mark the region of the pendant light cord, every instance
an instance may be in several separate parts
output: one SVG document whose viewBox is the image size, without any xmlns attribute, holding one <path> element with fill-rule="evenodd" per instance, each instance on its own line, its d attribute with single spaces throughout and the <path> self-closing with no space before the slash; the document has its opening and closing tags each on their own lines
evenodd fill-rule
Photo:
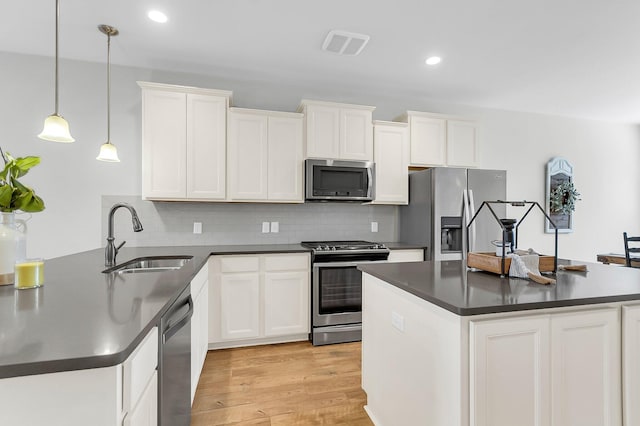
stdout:
<svg viewBox="0 0 640 426">
<path fill-rule="evenodd" d="M 56 34 L 55 39 L 55 116 L 59 115 L 59 97 L 58 93 L 59 77 L 58 69 L 59 53 L 59 44 L 58 40 L 59 36 L 59 25 L 60 5 L 60 1 L 56 0 L 56 19 L 55 30 Z"/>
<path fill-rule="evenodd" d="M 111 35 L 109 32 L 107 35 L 108 39 L 107 60 L 107 142 L 111 144 L 110 137 L 110 88 L 111 84 L 110 71 L 110 51 Z"/>
</svg>

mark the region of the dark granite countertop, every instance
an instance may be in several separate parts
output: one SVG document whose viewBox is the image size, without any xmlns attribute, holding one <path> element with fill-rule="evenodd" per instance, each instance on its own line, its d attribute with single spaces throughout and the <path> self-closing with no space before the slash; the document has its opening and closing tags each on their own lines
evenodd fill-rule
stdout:
<svg viewBox="0 0 640 426">
<path fill-rule="evenodd" d="M 466 264 L 461 261 L 444 261 L 440 262 L 426 261 L 425 262 L 366 264 L 359 265 L 359 269 L 429 302 L 462 316 L 592 304 L 640 300 L 640 269 L 592 263 L 587 263 L 588 272 L 557 271 L 557 283 L 552 285 L 541 285 L 525 279 L 502 277 L 492 273 L 474 270 L 467 270 Z M 559 260 L 559 264 L 571 264 L 571 261 Z M 584 262 L 572 262 L 576 264 L 584 264 Z"/>
<path fill-rule="evenodd" d="M 202 246 L 123 248 L 118 255 L 117 264 L 142 256 L 165 255 L 190 255 L 194 258 L 178 271 L 128 274 L 104 274 L 104 249 L 98 249 L 45 261 L 45 285 L 36 289 L 17 290 L 12 286 L 0 286 L 0 378 L 111 366 L 123 362 L 153 326 L 157 325 L 161 316 L 202 267 L 210 255 L 304 252 L 309 250 L 297 244 L 277 244 L 273 245 Z"/>
</svg>

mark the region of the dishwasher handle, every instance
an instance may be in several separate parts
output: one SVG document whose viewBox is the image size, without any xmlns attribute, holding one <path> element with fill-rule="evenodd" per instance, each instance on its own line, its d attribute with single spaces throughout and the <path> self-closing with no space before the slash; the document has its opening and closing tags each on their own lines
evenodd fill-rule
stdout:
<svg viewBox="0 0 640 426">
<path fill-rule="evenodd" d="M 188 305 L 188 311 L 176 322 L 172 324 L 171 317 L 167 322 L 168 328 L 162 332 L 162 342 L 163 344 L 175 334 L 183 327 L 188 323 L 193 314 L 194 307 L 193 302 L 191 295 L 190 294 L 185 303 L 180 307 L 175 309 L 173 313 L 177 312 L 179 310 L 184 306 Z"/>
</svg>

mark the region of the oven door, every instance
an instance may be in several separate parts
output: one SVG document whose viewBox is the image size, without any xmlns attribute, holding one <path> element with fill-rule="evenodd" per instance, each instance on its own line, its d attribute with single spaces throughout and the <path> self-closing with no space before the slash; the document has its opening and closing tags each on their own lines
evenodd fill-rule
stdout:
<svg viewBox="0 0 640 426">
<path fill-rule="evenodd" d="M 312 279 L 312 321 L 313 327 L 321 327 L 335 325 L 341 325 L 361 323 L 362 295 L 362 272 L 357 269 L 357 265 L 364 262 L 339 262 L 323 263 L 317 262 L 313 264 Z"/>
</svg>

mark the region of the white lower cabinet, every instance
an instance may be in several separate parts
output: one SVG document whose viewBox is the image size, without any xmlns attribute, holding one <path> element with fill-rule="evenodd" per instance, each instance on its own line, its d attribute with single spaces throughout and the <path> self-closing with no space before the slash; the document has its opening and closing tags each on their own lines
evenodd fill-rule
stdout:
<svg viewBox="0 0 640 426">
<path fill-rule="evenodd" d="M 624 425 L 630 426 L 640 424 L 640 395 L 640 305 L 622 306 L 622 353 L 623 369 L 622 373 L 623 381 L 623 401 Z"/>
<path fill-rule="evenodd" d="M 304 333 L 309 333 L 309 288 L 308 269 L 299 271 L 265 272 L 264 277 L 264 336 L 277 336 Z"/>
<path fill-rule="evenodd" d="M 394 250 L 390 250 L 388 262 L 413 262 L 424 261 L 424 249 L 396 249 Z"/>
<path fill-rule="evenodd" d="M 208 283 L 208 264 L 205 264 L 196 275 L 191 282 L 191 292 L 194 306 L 193 313 L 191 320 L 191 403 L 193 404 L 195 393 L 199 379 L 205 360 L 208 348 L 208 309 L 209 299 L 208 294 L 209 290 Z"/>
<path fill-rule="evenodd" d="M 537 315 L 474 321 L 470 321 L 470 424 L 474 426 L 547 425 L 560 426 L 621 425 L 620 388 L 620 322 L 617 308 L 606 308 L 596 310 Z"/>
<path fill-rule="evenodd" d="M 136 407 L 129 413 L 124 418 L 123 426 L 157 426 L 158 422 L 157 416 L 158 412 L 157 376 L 157 371 L 154 371 L 153 375 L 147 386 L 141 395 Z"/>
<path fill-rule="evenodd" d="M 5 425 L 36 426 L 44 425 L 51 426 L 157 426 L 157 390 L 158 330 L 155 326 L 125 361 L 115 366 L 9 378 L 0 380 L 0 424 Z"/>
<path fill-rule="evenodd" d="M 307 340 L 309 331 L 310 300 L 309 291 L 310 255 L 305 253 L 214 256 L 210 259 L 209 325 L 209 348 L 216 348 L 299 340 Z"/>
<path fill-rule="evenodd" d="M 221 276 L 219 280 L 220 306 L 220 322 L 219 326 L 220 338 L 224 340 L 254 338 L 258 337 L 260 333 L 260 276 L 258 271 L 254 272 L 226 273 Z M 214 318 L 218 315 L 213 313 Z"/>
</svg>

